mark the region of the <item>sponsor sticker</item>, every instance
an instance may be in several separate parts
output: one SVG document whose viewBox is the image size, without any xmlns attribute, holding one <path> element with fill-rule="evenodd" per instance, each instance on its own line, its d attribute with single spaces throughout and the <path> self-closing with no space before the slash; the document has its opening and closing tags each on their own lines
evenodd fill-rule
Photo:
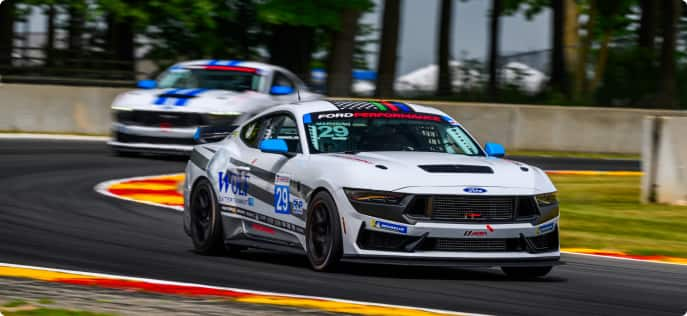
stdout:
<svg viewBox="0 0 687 316">
<path fill-rule="evenodd" d="M 240 171 L 239 173 L 235 173 L 228 170 L 224 172 L 219 170 L 218 177 L 218 184 L 220 193 L 232 193 L 238 196 L 247 196 L 249 185 L 248 181 L 249 177 L 247 171 Z"/>
<path fill-rule="evenodd" d="M 302 215 L 304 210 L 304 206 L 305 204 L 303 200 L 298 199 L 294 198 L 294 199 L 292 202 L 292 207 L 291 209 L 293 214 L 296 215 Z"/>
<path fill-rule="evenodd" d="M 274 208 L 276 213 L 283 214 L 290 214 L 291 210 L 290 204 L 290 193 L 289 189 L 290 183 L 290 177 L 284 175 L 280 175 L 275 175 L 274 200 Z"/>
<path fill-rule="evenodd" d="M 538 235 L 541 234 L 545 234 L 550 232 L 554 230 L 555 225 L 555 221 L 550 223 L 538 226 L 536 230 L 536 234 Z"/>
<path fill-rule="evenodd" d="M 407 233 L 407 226 L 381 221 L 375 220 L 371 220 L 371 225 L 376 228 L 386 230 L 393 231 L 398 233 L 405 234 Z"/>
<path fill-rule="evenodd" d="M 486 193 L 487 191 L 488 190 L 483 188 L 477 187 L 468 187 L 463 189 L 463 191 L 467 193 L 477 194 Z"/>
</svg>

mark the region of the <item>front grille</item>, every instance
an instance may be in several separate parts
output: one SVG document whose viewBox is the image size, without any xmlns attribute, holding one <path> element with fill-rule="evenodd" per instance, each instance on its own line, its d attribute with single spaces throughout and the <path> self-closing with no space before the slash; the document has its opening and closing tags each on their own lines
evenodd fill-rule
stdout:
<svg viewBox="0 0 687 316">
<path fill-rule="evenodd" d="M 430 219 L 438 221 L 463 222 L 486 222 L 511 221 L 515 219 L 516 202 L 516 198 L 512 197 L 484 196 L 434 196 L 431 202 L 432 206 L 431 210 Z"/>
<path fill-rule="evenodd" d="M 492 168 L 487 166 L 465 165 L 419 165 L 419 167 L 427 172 L 432 173 L 463 173 L 486 174 L 490 174 L 494 173 Z"/>
<path fill-rule="evenodd" d="M 159 137 L 149 136 L 135 135 L 116 132 L 114 135 L 115 140 L 119 142 L 126 143 L 149 143 L 154 144 L 177 145 L 195 145 L 196 143 L 193 138 L 166 137 Z"/>
<path fill-rule="evenodd" d="M 432 250 L 439 251 L 507 251 L 507 239 L 458 239 L 438 238 Z"/>
<path fill-rule="evenodd" d="M 124 124 L 131 125 L 155 127 L 165 126 L 166 127 L 194 127 L 205 124 L 205 120 L 202 114 L 196 113 L 171 112 L 167 111 L 143 111 L 135 110 L 133 111 L 118 111 L 116 114 L 116 121 Z"/>
</svg>

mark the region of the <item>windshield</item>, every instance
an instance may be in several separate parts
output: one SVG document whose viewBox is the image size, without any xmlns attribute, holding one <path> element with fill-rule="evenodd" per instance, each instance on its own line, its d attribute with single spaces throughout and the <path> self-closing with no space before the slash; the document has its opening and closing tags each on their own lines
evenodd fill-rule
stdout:
<svg viewBox="0 0 687 316">
<path fill-rule="evenodd" d="M 479 156 L 483 155 L 479 146 L 456 122 L 449 118 L 431 114 L 412 113 L 342 112 L 322 112 L 307 114 L 304 118 L 311 153 L 357 152 L 370 151 L 406 151 L 431 152 Z"/>
<path fill-rule="evenodd" d="M 158 87 L 163 89 L 168 88 L 192 89 L 196 88 L 215 89 L 235 91 L 245 91 L 250 90 L 259 91 L 261 77 L 254 72 L 246 71 L 213 70 L 203 69 L 196 69 L 178 68 L 169 70 L 160 75 Z"/>
</svg>

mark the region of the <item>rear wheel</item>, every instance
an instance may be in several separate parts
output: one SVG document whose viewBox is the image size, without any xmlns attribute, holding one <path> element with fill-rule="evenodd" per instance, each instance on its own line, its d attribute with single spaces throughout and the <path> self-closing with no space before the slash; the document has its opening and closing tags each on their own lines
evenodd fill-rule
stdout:
<svg viewBox="0 0 687 316">
<path fill-rule="evenodd" d="M 203 254 L 221 254 L 224 250 L 224 245 L 221 218 L 214 192 L 211 183 L 206 179 L 201 179 L 194 187 L 190 196 L 191 236 L 194 246 L 196 252 Z"/>
<path fill-rule="evenodd" d="M 552 270 L 553 266 L 545 266 L 543 267 L 501 267 L 502 270 L 507 276 L 518 279 L 532 279 L 545 276 Z"/>
<path fill-rule="evenodd" d="M 313 269 L 320 271 L 332 270 L 339 262 L 343 253 L 342 236 L 338 212 L 335 202 L 328 193 L 323 191 L 314 196 L 310 204 L 308 210 L 308 216 L 306 226 L 306 248 L 307 255 Z"/>
</svg>

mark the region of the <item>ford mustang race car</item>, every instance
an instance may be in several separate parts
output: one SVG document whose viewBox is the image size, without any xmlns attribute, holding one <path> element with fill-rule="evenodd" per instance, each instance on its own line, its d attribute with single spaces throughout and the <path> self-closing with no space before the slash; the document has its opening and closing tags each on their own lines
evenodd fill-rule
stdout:
<svg viewBox="0 0 687 316">
<path fill-rule="evenodd" d="M 501 267 L 506 274 L 522 277 L 545 276 L 559 261 L 558 204 L 555 187 L 542 169 L 501 158 L 506 153 L 501 145 L 488 143 L 483 147 L 454 119 L 437 109 L 392 101 L 328 101 L 322 100 L 273 107 L 261 113 L 234 130 L 232 135 L 219 142 L 196 146 L 187 165 L 184 187 L 184 227 L 198 253 L 206 253 L 250 247 L 305 253 L 315 270 L 328 270 L 342 260 L 397 264 Z"/>
<path fill-rule="evenodd" d="M 301 100 L 319 99 L 319 95 L 309 92 L 305 85 L 294 74 L 280 67 L 254 62 L 243 62 L 227 60 L 200 60 L 180 63 L 171 67 L 160 75 L 157 81 L 145 80 L 139 82 L 139 89 L 121 94 L 114 101 L 112 105 L 113 118 L 111 146 L 115 152 L 142 151 L 146 152 L 189 153 L 195 143 L 193 137 L 198 126 L 207 125 L 220 125 L 229 126 L 237 124 L 270 106 Z"/>
</svg>

